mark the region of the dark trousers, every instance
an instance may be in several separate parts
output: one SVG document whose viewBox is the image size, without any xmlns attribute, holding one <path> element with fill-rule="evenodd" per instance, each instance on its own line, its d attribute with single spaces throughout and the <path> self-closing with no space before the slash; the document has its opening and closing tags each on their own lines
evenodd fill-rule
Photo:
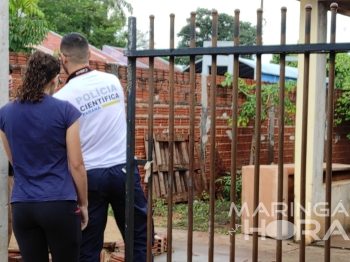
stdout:
<svg viewBox="0 0 350 262">
<path fill-rule="evenodd" d="M 87 227 L 83 232 L 81 245 L 80 262 L 100 262 L 100 254 L 103 247 L 103 238 L 107 220 L 108 210 L 109 203 L 113 210 L 115 219 L 118 227 L 125 241 L 125 195 L 126 191 L 125 187 L 126 179 L 126 174 L 122 171 L 126 164 L 107 168 L 87 170 L 88 184 L 88 200 L 89 222 Z M 140 183 L 140 176 L 137 168 L 135 168 L 134 177 L 135 177 L 134 217 L 134 261 L 141 262 L 146 261 L 147 229 L 147 201 Z"/>
<path fill-rule="evenodd" d="M 11 204 L 8 204 L 8 244 L 9 244 L 11 239 L 12 233 L 12 211 Z M 14 181 L 13 176 L 8 176 L 8 201 L 10 202 L 11 195 Z"/>
<path fill-rule="evenodd" d="M 77 203 L 74 201 L 51 201 L 53 202 L 25 203 L 13 203 L 12 208 L 13 230 L 24 262 L 49 262 L 49 248 L 54 262 L 77 262 L 79 257 L 79 246 L 81 239 L 81 213 L 77 211 Z"/>
</svg>

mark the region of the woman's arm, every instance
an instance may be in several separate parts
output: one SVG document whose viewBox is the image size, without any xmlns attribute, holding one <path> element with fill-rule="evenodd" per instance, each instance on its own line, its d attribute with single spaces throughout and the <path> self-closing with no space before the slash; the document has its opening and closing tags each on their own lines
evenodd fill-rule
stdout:
<svg viewBox="0 0 350 262">
<path fill-rule="evenodd" d="M 87 226 L 88 220 L 88 213 L 87 208 L 88 204 L 87 191 L 87 179 L 85 167 L 83 160 L 81 149 L 79 130 L 79 123 L 77 119 L 67 130 L 66 140 L 68 157 L 70 169 L 74 182 L 78 197 L 78 201 L 82 216 L 82 231 Z"/>
<path fill-rule="evenodd" d="M 2 130 L 0 130 L 0 134 L 4 147 L 5 150 L 10 163 L 11 163 L 12 166 L 12 156 L 10 148 L 8 142 L 6 135 Z"/>
</svg>

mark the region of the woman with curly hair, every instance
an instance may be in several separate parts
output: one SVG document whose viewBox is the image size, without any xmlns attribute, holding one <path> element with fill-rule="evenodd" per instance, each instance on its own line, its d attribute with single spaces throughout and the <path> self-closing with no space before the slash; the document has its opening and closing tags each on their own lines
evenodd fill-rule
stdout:
<svg viewBox="0 0 350 262">
<path fill-rule="evenodd" d="M 87 190 L 86 173 L 81 151 L 78 119 L 82 114 L 70 103 L 51 97 L 59 81 L 60 64 L 53 56 L 37 51 L 31 55 L 23 81 L 23 85 L 17 89 L 15 99 L 4 106 L 0 110 L 0 133 L 7 156 L 14 169 L 14 184 L 10 202 L 12 206 L 13 229 L 24 262 L 48 262 L 50 250 L 53 262 L 78 262 L 81 232 L 86 226 L 88 221 L 87 206 Z"/>
</svg>

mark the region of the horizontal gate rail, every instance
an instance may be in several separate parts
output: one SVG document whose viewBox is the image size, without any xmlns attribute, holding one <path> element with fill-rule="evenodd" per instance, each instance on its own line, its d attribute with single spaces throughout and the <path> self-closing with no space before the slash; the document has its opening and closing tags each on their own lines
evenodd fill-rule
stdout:
<svg viewBox="0 0 350 262">
<path fill-rule="evenodd" d="M 313 43 L 311 44 L 280 45 L 252 46 L 210 47 L 196 47 L 192 48 L 170 49 L 139 50 L 125 50 L 124 55 L 130 58 L 135 57 L 147 57 L 170 56 L 179 56 L 202 55 L 210 55 L 214 54 L 219 55 L 225 55 L 236 54 L 240 55 L 259 54 L 293 54 L 316 53 L 328 53 L 332 51 L 341 53 L 342 52 L 349 52 L 350 43 Z"/>
</svg>

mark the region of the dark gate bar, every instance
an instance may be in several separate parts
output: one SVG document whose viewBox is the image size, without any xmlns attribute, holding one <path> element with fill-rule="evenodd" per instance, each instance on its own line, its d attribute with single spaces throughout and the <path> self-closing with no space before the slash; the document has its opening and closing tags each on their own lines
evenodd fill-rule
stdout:
<svg viewBox="0 0 350 262">
<path fill-rule="evenodd" d="M 335 69 L 335 52 L 331 51 L 329 61 L 329 76 L 328 91 L 327 114 L 327 129 L 326 152 L 326 185 L 325 200 L 326 204 L 325 209 L 329 210 L 328 215 L 325 216 L 325 233 L 329 230 L 331 226 L 331 218 L 332 184 L 332 152 L 333 132 L 334 110 L 334 91 Z M 331 7 L 331 20 L 330 39 L 330 43 L 335 43 L 336 37 L 336 17 L 338 5 L 336 3 L 332 3 L 330 7 Z M 331 246 L 331 237 L 325 240 L 324 255 L 324 262 L 331 262 L 331 254 L 330 250 Z"/>
<path fill-rule="evenodd" d="M 300 183 L 300 243 L 299 245 L 300 249 L 299 258 L 299 262 L 305 262 L 305 237 L 304 233 L 305 229 L 305 213 L 302 208 L 305 207 L 306 199 L 305 201 L 306 189 L 306 161 L 307 155 L 308 115 L 308 105 L 309 83 L 309 75 L 310 53 L 305 51 L 304 58 L 304 64 L 303 87 L 303 100 L 302 117 L 301 152 L 301 160 Z M 306 5 L 305 36 L 305 45 L 310 43 L 311 15 L 312 5 Z"/>
<path fill-rule="evenodd" d="M 188 190 L 188 222 L 187 259 L 188 262 L 192 262 L 193 244 L 193 212 L 194 190 L 194 183 L 193 179 L 194 167 L 194 156 L 195 134 L 195 83 L 195 57 L 193 54 L 190 58 L 190 121 L 189 144 L 189 167 Z M 191 11 L 190 26 L 190 49 L 195 47 L 196 13 Z"/>
<path fill-rule="evenodd" d="M 135 157 L 135 115 L 136 93 L 136 57 L 128 57 L 127 74 L 127 152 L 126 175 L 126 188 L 125 227 L 125 262 L 133 262 L 133 253 L 134 231 L 134 179 Z M 136 50 L 136 17 L 128 17 L 128 50 Z"/>
<path fill-rule="evenodd" d="M 261 81 L 262 74 L 261 67 L 261 54 L 257 54 L 256 59 L 256 88 L 255 92 L 256 96 L 256 103 L 255 126 L 255 139 L 254 162 L 254 189 L 253 206 L 253 210 L 257 210 L 259 203 L 259 195 L 260 173 L 260 162 L 261 140 Z M 258 239 L 259 217 L 259 212 L 253 215 L 253 237 L 252 262 L 258 262 Z M 257 46 L 262 46 L 262 16 L 263 12 L 260 7 L 257 11 Z"/>
<path fill-rule="evenodd" d="M 147 162 L 151 163 L 150 168 L 150 177 L 148 178 L 147 193 L 148 198 L 147 199 L 148 203 L 147 222 L 147 262 L 152 262 L 152 250 L 153 228 L 153 208 L 152 210 L 153 204 L 153 162 L 152 164 L 153 158 L 153 125 L 154 121 L 153 117 L 154 99 L 154 57 L 149 57 L 149 68 L 148 75 L 149 93 L 148 116 L 148 157 Z M 154 17 L 152 14 L 150 17 L 149 44 L 149 49 L 154 49 Z"/>
<path fill-rule="evenodd" d="M 238 124 L 238 89 L 239 81 L 238 83 L 239 75 L 239 55 L 235 54 L 234 55 L 233 83 L 232 98 L 232 132 L 231 155 L 231 169 L 230 202 L 236 204 L 236 184 L 237 162 L 237 157 L 238 131 L 237 122 Z M 235 244 L 236 216 L 236 212 L 231 212 L 230 223 L 230 261 L 235 262 Z M 234 30 L 234 46 L 239 46 L 239 20 L 240 10 L 236 9 L 235 11 Z"/>
<path fill-rule="evenodd" d="M 175 149 L 174 140 L 174 56 L 170 56 L 169 61 L 169 79 L 170 95 L 169 100 L 170 98 L 169 105 L 169 141 L 168 146 L 169 150 L 168 181 L 168 209 L 167 230 L 167 250 L 170 250 L 167 253 L 167 261 L 172 261 L 172 230 L 173 198 L 174 176 L 174 147 Z M 174 21 L 175 15 L 171 13 L 170 18 L 170 49 L 174 48 Z"/>
<path fill-rule="evenodd" d="M 208 261 L 213 262 L 214 256 L 214 226 L 215 204 L 215 152 L 216 130 L 216 91 L 217 87 L 216 83 L 217 69 L 217 57 L 214 53 L 212 56 L 211 74 L 210 97 L 210 116 L 211 120 L 210 127 L 210 181 L 209 193 L 210 195 L 209 212 L 209 254 Z M 212 47 L 217 47 L 218 29 L 218 13 L 215 9 L 212 12 Z"/>
<path fill-rule="evenodd" d="M 284 114 L 285 110 L 285 105 L 284 101 L 285 97 L 285 65 L 286 55 L 281 53 L 280 58 L 280 63 L 279 96 L 279 110 L 278 115 L 279 122 L 278 145 L 278 179 L 277 200 L 278 204 L 277 208 L 279 211 L 283 209 L 281 204 L 283 201 L 283 179 L 284 157 L 284 128 L 285 118 Z M 277 212 L 277 236 L 281 236 L 276 241 L 276 262 L 282 262 L 282 220 L 283 222 L 282 212 Z M 284 6 L 281 9 L 281 37 L 280 41 L 281 45 L 286 45 L 286 14 L 287 10 Z"/>
</svg>

